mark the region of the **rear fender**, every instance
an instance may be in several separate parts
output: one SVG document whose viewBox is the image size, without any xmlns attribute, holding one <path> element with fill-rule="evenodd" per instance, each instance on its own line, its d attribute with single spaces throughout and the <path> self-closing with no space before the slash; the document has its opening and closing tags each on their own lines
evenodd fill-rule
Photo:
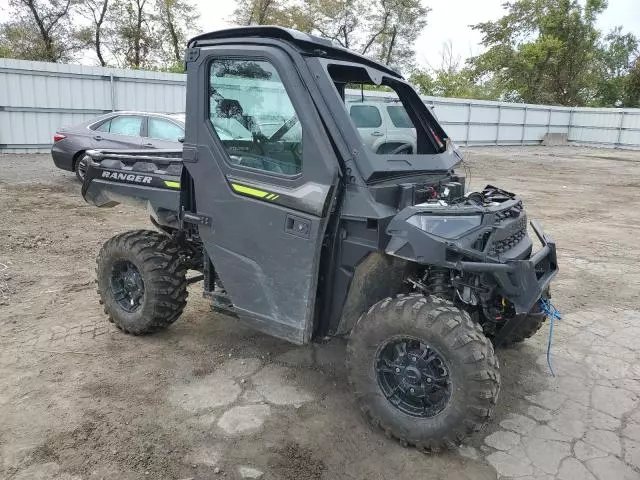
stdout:
<svg viewBox="0 0 640 480">
<path fill-rule="evenodd" d="M 114 153 L 106 151 L 96 151 L 90 150 L 86 152 L 90 159 L 86 176 L 82 188 L 82 195 L 86 201 L 99 207 L 112 207 L 121 203 L 146 207 L 154 218 L 164 225 L 177 225 L 180 202 L 180 175 L 182 167 L 182 159 L 175 157 L 150 157 L 148 151 L 121 151 Z"/>
</svg>

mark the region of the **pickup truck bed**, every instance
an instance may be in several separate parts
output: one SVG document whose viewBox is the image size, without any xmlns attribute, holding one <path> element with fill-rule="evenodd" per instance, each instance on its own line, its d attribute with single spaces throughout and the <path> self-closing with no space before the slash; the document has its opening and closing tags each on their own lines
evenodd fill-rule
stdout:
<svg viewBox="0 0 640 480">
<path fill-rule="evenodd" d="M 165 225 L 177 224 L 180 199 L 180 184 L 182 169 L 182 150 L 90 150 L 86 152 L 90 160 L 86 176 L 82 189 L 82 194 L 86 201 L 100 207 L 112 207 L 120 203 L 145 205 L 156 220 Z"/>
</svg>

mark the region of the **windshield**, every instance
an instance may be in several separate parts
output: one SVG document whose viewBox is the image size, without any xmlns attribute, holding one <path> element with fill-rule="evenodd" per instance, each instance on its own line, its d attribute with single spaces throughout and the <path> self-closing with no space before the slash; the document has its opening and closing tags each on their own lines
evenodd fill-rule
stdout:
<svg viewBox="0 0 640 480">
<path fill-rule="evenodd" d="M 431 112 L 413 88 L 401 78 L 383 70 L 379 70 L 368 64 L 329 58 L 313 57 L 307 59 L 307 63 L 325 88 L 329 88 L 335 92 L 336 98 L 326 97 L 332 114 L 340 123 L 341 130 L 360 172 L 366 183 L 450 170 L 462 160 L 455 147 Z"/>
<path fill-rule="evenodd" d="M 355 64 L 339 63 L 327 64 L 327 71 L 339 94 L 343 99 L 353 125 L 357 130 L 361 138 L 362 144 L 374 154 L 389 155 L 413 155 L 442 153 L 445 149 L 446 135 L 412 88 L 400 80 L 380 72 L 374 71 Z"/>
</svg>

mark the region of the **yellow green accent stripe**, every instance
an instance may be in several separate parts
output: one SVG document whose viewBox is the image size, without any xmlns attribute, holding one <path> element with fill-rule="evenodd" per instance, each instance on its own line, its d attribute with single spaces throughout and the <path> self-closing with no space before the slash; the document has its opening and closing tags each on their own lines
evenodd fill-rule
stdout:
<svg viewBox="0 0 640 480">
<path fill-rule="evenodd" d="M 180 182 L 172 181 L 167 181 L 165 180 L 164 182 L 167 187 L 171 188 L 175 188 L 179 189 L 181 186 Z"/>
<path fill-rule="evenodd" d="M 243 185 L 237 184 L 232 183 L 231 185 L 234 191 L 239 192 L 237 193 L 242 193 L 260 198 L 265 198 L 269 193 L 258 189 L 257 189 Z"/>
<path fill-rule="evenodd" d="M 279 195 L 244 185 L 241 184 L 231 183 L 231 187 L 235 192 L 244 194 L 252 196 L 263 199 L 271 200 L 272 201 L 280 197 Z"/>
</svg>

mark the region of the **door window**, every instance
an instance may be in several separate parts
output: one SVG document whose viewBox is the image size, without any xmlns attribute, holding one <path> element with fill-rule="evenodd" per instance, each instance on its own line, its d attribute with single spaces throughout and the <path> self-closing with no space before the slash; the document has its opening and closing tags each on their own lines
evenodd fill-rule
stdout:
<svg viewBox="0 0 640 480">
<path fill-rule="evenodd" d="M 387 110 L 393 124 L 396 128 L 415 128 L 408 114 L 403 106 L 388 106 Z"/>
<path fill-rule="evenodd" d="M 110 122 L 109 133 L 121 135 L 134 136 L 140 136 L 143 118 L 139 116 L 125 115 L 113 117 Z"/>
<path fill-rule="evenodd" d="M 260 170 L 281 175 L 294 175 L 300 173 L 302 168 L 302 129 L 294 108 L 277 71 L 271 63 L 261 60 L 251 60 L 219 59 L 212 62 L 210 67 L 209 104 L 209 118 L 212 126 L 227 152 L 231 163 L 237 166 Z"/>
<path fill-rule="evenodd" d="M 355 105 L 350 107 L 350 115 L 354 123 L 357 128 L 376 128 L 382 126 L 382 119 L 378 108 L 374 106 L 364 105 Z"/>
<path fill-rule="evenodd" d="M 111 119 L 109 119 L 101 124 L 93 130 L 104 132 L 109 132 L 111 123 Z"/>
<path fill-rule="evenodd" d="M 181 127 L 170 121 L 156 117 L 148 117 L 148 137 L 154 138 L 171 142 L 178 142 L 178 139 L 184 137 L 184 131 Z"/>
</svg>

